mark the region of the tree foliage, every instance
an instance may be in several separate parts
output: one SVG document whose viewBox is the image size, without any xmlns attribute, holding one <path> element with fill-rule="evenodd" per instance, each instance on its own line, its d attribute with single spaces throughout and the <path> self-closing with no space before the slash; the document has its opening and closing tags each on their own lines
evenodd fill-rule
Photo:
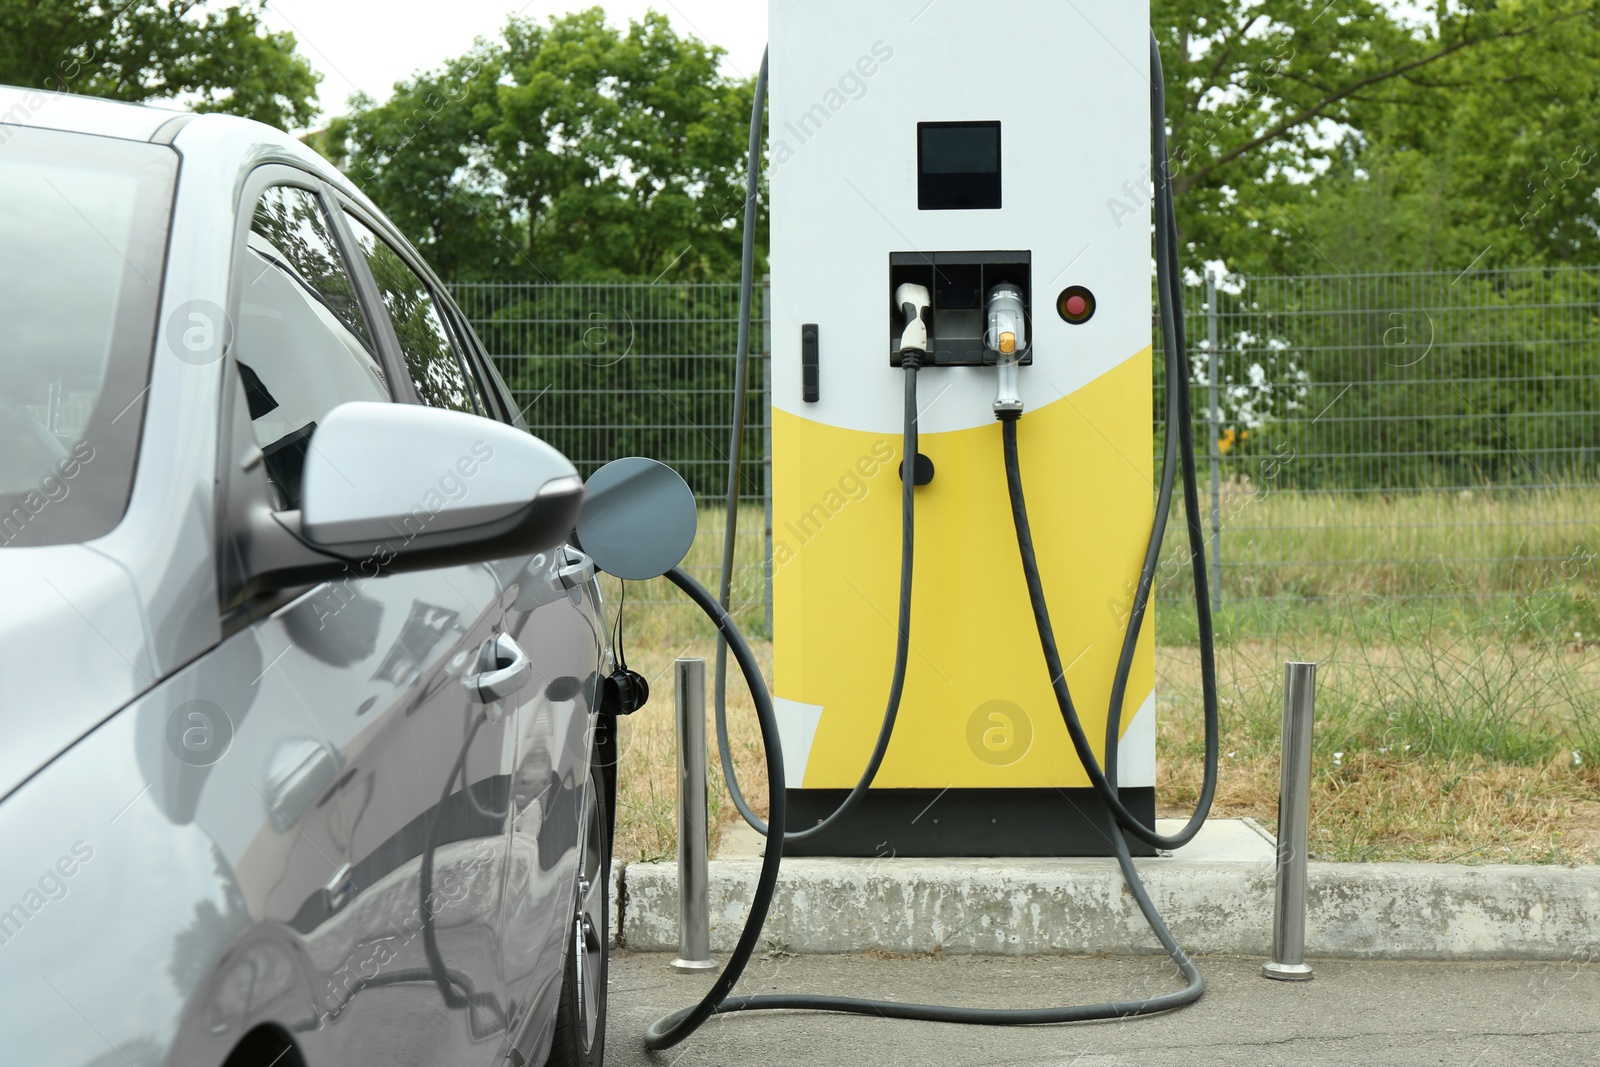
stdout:
<svg viewBox="0 0 1600 1067">
<path fill-rule="evenodd" d="M 1348 137 L 1336 164 L 1308 195 L 1304 217 L 1309 232 L 1345 270 L 1465 269 L 1470 265 L 1505 267 L 1595 261 L 1600 245 L 1600 25 L 1591 4 L 1538 0 L 1481 16 L 1500 33 L 1473 55 L 1455 54 L 1364 109 L 1359 136 Z M 1514 18 L 1528 29 L 1518 35 Z"/>
<path fill-rule="evenodd" d="M 260 20 L 261 4 L 254 0 L 214 7 L 191 0 L 136 0 L 115 4 L 92 0 L 0 0 L 0 83 L 107 97 L 125 101 L 176 100 L 199 110 L 233 113 L 285 128 L 304 127 L 316 114 L 316 87 L 321 77 L 297 51 L 293 34 L 266 31 Z"/>
<path fill-rule="evenodd" d="M 1238 293 L 1220 293 L 1223 425 L 1254 431 L 1243 451 L 1282 471 L 1268 479 L 1278 485 L 1385 487 L 1547 481 L 1557 471 L 1591 468 L 1600 449 L 1600 428 L 1593 417 L 1592 280 L 1585 271 L 1498 270 L 1592 262 L 1600 252 L 1600 23 L 1587 0 L 1436 1 L 1408 19 L 1397 5 L 1350 0 L 1220 0 L 1207 4 L 1186 0 L 1157 8 L 1165 39 L 1176 188 L 1188 264 L 1217 260 L 1248 275 Z"/>
<path fill-rule="evenodd" d="M 1592 0 L 1436 0 L 1411 18 L 1397 4 L 1352 0 L 1158 0 L 1152 13 L 1167 58 L 1168 118 L 1172 132 L 1175 184 L 1191 258 L 1222 259 L 1238 270 L 1343 273 L 1360 270 L 1463 268 L 1489 246 L 1498 265 L 1567 260 L 1597 253 L 1594 160 L 1600 145 L 1600 30 Z"/>
<path fill-rule="evenodd" d="M 608 25 L 599 7 L 541 21 L 513 17 L 498 41 L 480 41 L 470 53 L 400 85 L 384 105 L 360 99 L 352 115 L 334 123 L 322 148 L 336 157 L 448 277 L 529 280 L 724 279 L 737 274 L 743 200 L 743 147 L 753 91 L 748 81 L 728 79 L 717 71 L 722 51 L 675 33 L 665 16 L 653 12 L 622 30 Z"/>
</svg>

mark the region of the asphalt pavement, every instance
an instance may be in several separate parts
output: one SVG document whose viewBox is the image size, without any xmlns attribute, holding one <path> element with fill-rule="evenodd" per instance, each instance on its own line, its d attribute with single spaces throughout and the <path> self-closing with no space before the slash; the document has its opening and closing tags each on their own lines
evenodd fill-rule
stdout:
<svg viewBox="0 0 1600 1067">
<path fill-rule="evenodd" d="M 650 1021 L 703 995 L 711 978 L 672 972 L 669 955 L 617 952 L 611 960 L 607 1061 L 612 1067 L 718 1065 L 978 1065 L 1019 1064 L 1068 1067 L 1199 1065 L 1451 1065 L 1457 1067 L 1600 1064 L 1600 963 L 1581 956 L 1565 963 L 1471 963 L 1316 960 L 1314 981 L 1284 984 L 1260 977 L 1260 959 L 1198 958 L 1209 987 L 1200 1003 L 1166 1015 L 1110 1022 L 1042 1027 L 970 1027 L 818 1013 L 764 1012 L 716 1017 L 683 1044 L 659 1054 L 644 1051 L 641 1035 Z M 1181 986 L 1165 957 L 947 957 L 790 956 L 775 952 L 754 961 L 738 991 L 830 993 L 925 1003 L 1034 1007 L 1144 996 Z"/>
</svg>

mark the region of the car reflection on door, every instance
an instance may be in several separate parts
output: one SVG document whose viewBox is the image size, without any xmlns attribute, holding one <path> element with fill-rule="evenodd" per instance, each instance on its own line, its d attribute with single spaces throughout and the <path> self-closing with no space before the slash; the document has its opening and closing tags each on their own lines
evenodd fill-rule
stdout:
<svg viewBox="0 0 1600 1067">
<path fill-rule="evenodd" d="M 593 740 L 591 736 L 603 627 L 592 585 L 593 567 L 574 566 L 574 558 L 588 559 L 569 546 L 534 556 L 511 583 L 505 626 L 533 661 L 534 673 L 527 700 L 520 705 L 513 745 L 511 788 L 512 819 L 501 949 L 503 972 L 514 1003 L 513 1034 L 526 1018 L 549 1019 L 560 992 L 562 964 L 569 947 L 580 824 Z"/>
<path fill-rule="evenodd" d="M 497 635 L 504 613 L 500 584 L 489 566 L 475 565 L 322 586 L 233 639 L 258 640 L 266 667 L 259 679 L 216 677 L 209 684 L 256 687 L 255 708 L 235 741 L 257 768 L 267 816 L 239 865 L 259 888 L 253 911 L 286 922 L 301 934 L 314 970 L 316 1025 L 331 1032 L 338 1047 L 362 1062 L 493 1063 L 507 1027 L 506 988 L 499 976 L 497 938 L 509 821 L 508 722 L 474 701 L 463 683 L 483 645 Z M 450 1023 L 440 1026 L 442 1000 Z"/>
</svg>

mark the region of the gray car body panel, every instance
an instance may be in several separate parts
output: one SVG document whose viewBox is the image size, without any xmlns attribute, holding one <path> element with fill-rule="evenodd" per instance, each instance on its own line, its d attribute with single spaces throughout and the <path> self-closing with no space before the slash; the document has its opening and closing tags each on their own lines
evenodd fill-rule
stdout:
<svg viewBox="0 0 1600 1067">
<path fill-rule="evenodd" d="M 229 364 L 182 359 L 172 309 L 197 299 L 228 307 L 240 195 L 259 166 L 281 163 L 310 175 L 383 218 L 333 167 L 282 133 L 242 119 L 204 114 L 176 127 L 169 112 L 0 88 L 0 121 L 146 140 L 165 126 L 181 161 L 134 488 L 121 524 L 90 544 L 0 550 L 0 714 L 8 734 L 0 761 L 0 991 L 0 1024 L 10 1061 L 78 1067 L 220 1064 L 245 1032 L 269 1024 L 291 1035 L 309 1066 L 412 1061 L 499 1065 L 515 1046 L 531 1060 L 548 1050 L 566 945 L 600 666 L 605 657 L 597 587 L 565 588 L 559 552 L 320 586 L 226 634 L 217 608 L 218 424 Z M 534 665 L 530 684 L 497 706 L 478 705 L 463 682 L 482 646 L 498 632 L 515 638 Z M 218 745 L 197 755 L 186 746 L 195 731 Z"/>
<path fill-rule="evenodd" d="M 4 796 L 153 682 L 157 675 L 135 586 L 121 565 L 81 545 L 0 549 L 0 588 L 6 592 L 0 615 L 0 718 L 4 721 L 5 741 L 0 746 L 0 796 Z"/>
</svg>

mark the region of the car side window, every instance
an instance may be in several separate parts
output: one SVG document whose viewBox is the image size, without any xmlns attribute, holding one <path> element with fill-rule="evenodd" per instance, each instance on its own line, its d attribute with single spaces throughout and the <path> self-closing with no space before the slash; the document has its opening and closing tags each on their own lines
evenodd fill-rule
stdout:
<svg viewBox="0 0 1600 1067">
<path fill-rule="evenodd" d="M 282 509 L 299 508 L 302 469 L 312 433 L 332 408 L 349 401 L 391 401 L 391 397 L 369 326 L 317 195 L 294 185 L 268 188 L 256 205 L 247 244 L 237 332 L 236 361 L 245 391 L 256 442 L 263 454 L 267 473 Z"/>
<path fill-rule="evenodd" d="M 454 332 L 469 373 L 469 379 L 474 386 L 488 416 L 503 421 L 515 423 L 515 419 L 506 394 L 497 389 L 492 363 L 461 309 L 446 296 L 441 303 Z"/>
<path fill-rule="evenodd" d="M 458 306 L 455 311 L 462 335 L 467 339 L 467 349 L 476 355 L 476 364 L 485 393 L 497 399 L 498 406 L 504 413 L 505 420 L 520 429 L 531 432 L 531 428 L 525 417 L 525 411 L 517 404 L 517 395 L 511 390 L 492 357 L 488 353 L 479 337 L 471 328 Z"/>
<path fill-rule="evenodd" d="M 481 414 L 481 404 L 452 341 L 432 290 L 391 246 L 357 218 L 347 213 L 345 218 L 370 269 L 388 313 L 417 393 L 425 405 Z"/>
</svg>

